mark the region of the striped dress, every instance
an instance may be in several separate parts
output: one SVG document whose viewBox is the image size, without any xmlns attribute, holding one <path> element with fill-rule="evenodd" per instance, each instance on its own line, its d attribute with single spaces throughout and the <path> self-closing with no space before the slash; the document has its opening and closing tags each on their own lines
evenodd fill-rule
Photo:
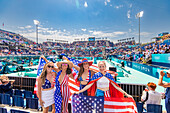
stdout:
<svg viewBox="0 0 170 113">
<path fill-rule="evenodd" d="M 65 75 L 63 80 L 61 84 L 59 83 L 59 85 L 61 86 L 57 86 L 56 90 L 55 93 L 56 91 L 55 99 L 55 103 L 56 113 L 60 113 L 61 111 L 61 101 L 63 104 L 62 105 L 63 111 L 62 109 L 62 113 L 68 113 L 68 102 L 71 94 L 70 89 L 68 85 L 69 76 L 67 75 Z M 61 72 L 62 71 L 58 72 L 57 76 L 60 76 Z M 58 80 L 57 78 L 58 83 L 59 81 Z M 59 91 L 60 89 L 60 92 L 57 91 Z M 57 94 L 58 92 L 58 96 Z M 58 90 L 57 89 L 58 87 Z"/>
</svg>

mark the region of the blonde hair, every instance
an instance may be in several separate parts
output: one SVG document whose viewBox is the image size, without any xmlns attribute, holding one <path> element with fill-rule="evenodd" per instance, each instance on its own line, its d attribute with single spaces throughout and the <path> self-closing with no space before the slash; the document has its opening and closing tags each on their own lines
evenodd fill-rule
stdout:
<svg viewBox="0 0 170 113">
<path fill-rule="evenodd" d="M 42 72 L 40 76 L 42 81 L 41 81 L 43 85 L 45 84 L 45 80 L 47 75 L 47 66 L 52 63 L 53 65 L 53 62 L 49 62 L 45 64 L 43 68 Z"/>
<path fill-rule="evenodd" d="M 98 63 L 98 67 L 100 63 L 101 65 L 101 63 L 105 65 L 106 68 L 106 62 L 104 61 L 99 61 Z"/>
</svg>

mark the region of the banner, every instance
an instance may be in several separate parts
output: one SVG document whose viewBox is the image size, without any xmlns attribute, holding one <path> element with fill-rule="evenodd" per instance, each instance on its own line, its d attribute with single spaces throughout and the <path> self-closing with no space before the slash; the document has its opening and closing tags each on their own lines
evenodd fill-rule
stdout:
<svg viewBox="0 0 170 113">
<path fill-rule="evenodd" d="M 170 54 L 152 54 L 152 63 L 156 65 L 167 67 L 170 67 Z"/>
<path fill-rule="evenodd" d="M 134 63 L 133 61 L 132 66 L 132 68 L 147 74 L 152 75 L 152 66 L 144 65 L 145 64 Z"/>
</svg>

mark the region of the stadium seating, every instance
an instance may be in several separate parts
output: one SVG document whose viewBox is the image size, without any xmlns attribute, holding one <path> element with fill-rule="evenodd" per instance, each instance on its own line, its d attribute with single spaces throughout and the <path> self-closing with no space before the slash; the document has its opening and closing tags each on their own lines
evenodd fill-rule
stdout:
<svg viewBox="0 0 170 113">
<path fill-rule="evenodd" d="M 143 113 L 143 103 L 136 102 L 137 107 L 138 111 L 138 113 Z"/>
<path fill-rule="evenodd" d="M 26 98 L 26 108 L 37 109 L 38 111 L 38 98 Z"/>
<path fill-rule="evenodd" d="M 148 104 L 147 105 L 147 112 L 160 113 L 162 113 L 162 105 Z"/>
<path fill-rule="evenodd" d="M 10 101 L 11 103 L 10 99 L 10 95 L 8 94 L 0 94 L 0 104 L 4 104 L 11 105 L 11 104 Z"/>
<path fill-rule="evenodd" d="M 23 92 L 17 89 L 15 89 L 14 94 L 15 95 L 22 96 L 22 94 Z"/>
<path fill-rule="evenodd" d="M 7 109 L 5 108 L 0 107 L 0 113 L 7 113 Z"/>
<path fill-rule="evenodd" d="M 16 110 L 12 109 L 11 108 L 10 113 L 31 113 L 29 112 L 24 111 L 20 110 Z"/>
<path fill-rule="evenodd" d="M 30 91 L 23 91 L 24 95 L 24 98 L 32 98 L 32 92 Z"/>
<path fill-rule="evenodd" d="M 12 99 L 13 97 L 13 101 L 12 106 L 23 107 L 24 107 L 24 98 L 20 96 L 14 95 L 13 95 Z"/>
</svg>

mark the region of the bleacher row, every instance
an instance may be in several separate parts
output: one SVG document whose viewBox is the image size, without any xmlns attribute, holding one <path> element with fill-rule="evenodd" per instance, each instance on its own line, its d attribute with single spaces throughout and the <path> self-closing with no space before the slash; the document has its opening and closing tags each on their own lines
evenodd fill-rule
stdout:
<svg viewBox="0 0 170 113">
<path fill-rule="evenodd" d="M 136 102 L 137 107 L 138 111 L 138 113 L 162 113 L 162 105 L 148 104 L 147 105 L 147 112 L 143 112 L 144 110 L 143 103 Z M 145 109 L 145 111 L 146 111 L 146 110 Z"/>
<path fill-rule="evenodd" d="M 29 108 L 30 109 L 34 109 L 38 111 L 39 107 L 38 100 L 37 96 L 30 91 L 25 91 L 25 90 L 23 91 L 19 90 L 15 89 L 17 90 L 13 90 L 9 93 L 5 93 L 7 94 L 0 93 L 0 104 L 3 105 L 10 105 L 8 106 L 15 107 L 13 106 L 19 107 L 25 109 Z M 6 113 L 5 110 L 6 112 L 5 108 L 0 108 L 0 113 Z M 11 110 L 11 113 L 26 113 L 28 112 L 17 112 L 17 111 L 15 112 L 15 110 Z"/>
</svg>

